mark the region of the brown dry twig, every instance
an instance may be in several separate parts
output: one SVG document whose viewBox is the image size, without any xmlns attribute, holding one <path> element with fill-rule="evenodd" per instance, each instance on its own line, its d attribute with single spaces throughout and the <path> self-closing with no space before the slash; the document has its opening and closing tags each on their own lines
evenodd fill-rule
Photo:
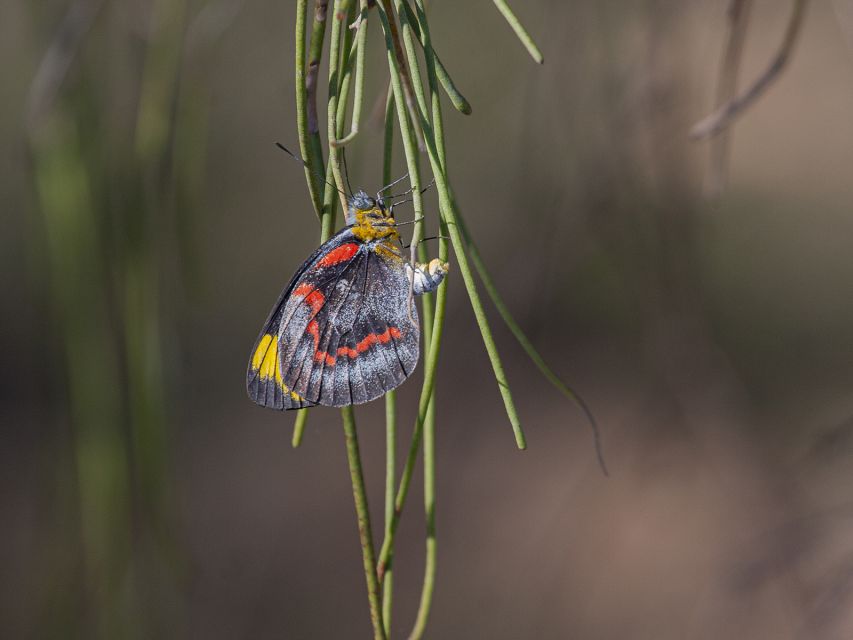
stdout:
<svg viewBox="0 0 853 640">
<path fill-rule="evenodd" d="M 791 17 L 781 47 L 769 66 L 747 90 L 727 102 L 697 124 L 691 129 L 690 136 L 694 139 L 701 139 L 719 134 L 760 97 L 780 74 L 790 58 L 803 22 L 807 0 L 794 0 L 794 4 Z"/>
<path fill-rule="evenodd" d="M 729 29 L 728 36 L 719 71 L 715 108 L 725 105 L 736 96 L 738 74 L 744 46 L 752 0 L 732 0 L 728 10 Z M 709 148 L 709 171 L 706 185 L 708 193 L 713 196 L 718 196 L 725 186 L 730 144 L 730 131 L 724 131 L 711 142 Z"/>
</svg>

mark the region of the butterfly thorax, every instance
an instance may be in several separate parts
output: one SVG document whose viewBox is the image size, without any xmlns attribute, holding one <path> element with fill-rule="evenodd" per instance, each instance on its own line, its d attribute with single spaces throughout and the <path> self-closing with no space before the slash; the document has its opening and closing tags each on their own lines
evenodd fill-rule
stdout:
<svg viewBox="0 0 853 640">
<path fill-rule="evenodd" d="M 359 240 L 366 243 L 370 243 L 379 240 L 395 240 L 400 237 L 396 229 L 396 223 L 390 211 L 381 200 L 377 201 L 362 192 L 358 192 L 350 199 L 347 219 L 352 223 L 352 233 Z"/>
</svg>

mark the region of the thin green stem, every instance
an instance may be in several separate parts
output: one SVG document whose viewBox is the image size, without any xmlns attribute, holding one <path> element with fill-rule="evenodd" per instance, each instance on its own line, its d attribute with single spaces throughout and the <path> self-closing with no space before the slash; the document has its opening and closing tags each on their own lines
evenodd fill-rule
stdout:
<svg viewBox="0 0 853 640">
<path fill-rule="evenodd" d="M 311 56 L 310 67 L 306 63 L 305 36 L 306 38 L 307 0 L 297 0 L 295 44 L 295 85 L 298 135 L 301 154 L 305 162 L 305 174 L 310 196 L 317 216 L 321 218 L 323 214 L 321 195 L 323 188 L 324 177 L 322 151 L 316 126 L 316 101 L 312 105 L 309 96 L 311 92 L 316 100 L 316 78 L 322 49 L 325 21 L 325 8 L 323 12 L 323 21 L 315 19 L 310 42 Z M 309 83 L 312 89 L 309 93 Z"/>
<path fill-rule="evenodd" d="M 409 173 L 412 183 L 412 193 L 416 219 L 422 217 L 423 210 L 416 148 L 413 134 L 408 117 L 404 93 L 400 74 L 395 72 L 392 76 L 392 90 L 393 100 L 389 97 L 389 109 L 392 102 L 396 109 Z M 415 429 L 404 473 L 401 480 L 402 500 L 399 490 L 390 526 L 386 528 L 386 535 L 384 540 L 378 568 L 379 578 L 381 582 L 392 558 L 395 533 L 399 522 L 400 511 L 407 492 L 419 446 L 420 434 L 424 419 L 420 415 Z M 398 62 L 391 26 L 394 17 L 389 14 L 390 7 L 386 1 L 379 4 L 379 13 L 385 35 L 389 67 L 396 70 Z M 422 398 L 426 392 L 428 399 L 431 394 L 434 377 L 429 375 L 429 370 L 425 368 L 425 377 Z M 412 245 L 416 247 L 418 239 L 422 236 L 422 222 L 418 222 L 414 229 Z M 413 67 L 413 74 L 417 72 Z"/>
<path fill-rule="evenodd" d="M 382 615 L 382 604 L 376 570 L 375 553 L 366 492 L 358 444 L 353 406 L 346 406 L 341 411 L 346 438 L 348 458 L 361 542 L 371 619 L 375 640 L 383 640 L 387 637 Z M 342 135 L 343 124 L 345 116 L 348 88 L 352 76 L 349 72 L 339 76 L 339 69 L 347 70 L 352 32 L 346 31 L 343 38 L 343 60 L 338 60 L 341 56 L 341 28 L 349 13 L 348 0 L 335 0 L 330 49 L 329 70 L 329 98 L 327 107 L 329 140 L 334 140 Z M 340 160 L 336 147 L 329 145 L 329 166 L 341 198 L 342 208 L 346 210 L 347 203 L 343 194 L 344 184 L 341 173 Z M 327 185 L 326 195 L 332 198 L 331 209 L 334 210 L 334 197 L 332 185 Z M 331 227 L 323 226 L 323 242 L 331 236 Z M 334 219 L 331 215 L 331 226 Z"/>
<path fill-rule="evenodd" d="M 321 207 L 321 229 L 320 240 L 321 244 L 329 239 L 334 232 L 337 200 L 334 195 L 338 192 L 331 183 L 324 182 L 323 200 Z M 344 74 L 337 90 L 340 96 L 337 106 L 337 127 L 340 132 L 346 113 L 346 105 L 350 78 L 350 74 Z M 292 447 L 297 449 L 301 444 L 309 413 L 304 409 L 297 412 L 292 439 Z M 334 157 L 330 155 L 325 175 L 332 174 Z M 341 67 L 347 68 L 349 59 L 345 56 Z M 344 44 L 346 48 L 352 37 L 346 37 Z"/>
<path fill-rule="evenodd" d="M 386 414 L 386 470 L 384 523 L 385 527 L 384 534 L 386 538 L 390 536 L 390 529 L 394 514 L 394 503 L 396 480 L 396 446 L 397 434 L 396 391 L 392 390 L 385 395 Z M 394 106 L 392 94 L 389 92 L 386 103 L 384 126 L 382 185 L 390 185 L 393 155 L 394 124 L 393 119 Z M 387 570 L 382 588 L 383 604 L 383 619 L 386 635 L 390 634 L 393 600 L 393 571 L 390 565 Z M 393 561 L 393 547 L 390 557 Z"/>
<path fill-rule="evenodd" d="M 421 190 L 420 175 L 415 129 L 408 117 L 406 95 L 401 74 L 397 73 L 392 79 L 392 87 L 397 114 L 412 192 L 413 206 L 416 222 L 411 240 L 412 249 L 412 262 L 414 262 L 415 249 L 423 235 L 423 202 Z M 390 67 L 397 68 L 401 61 L 405 65 L 405 59 L 400 48 L 398 35 L 389 2 L 379 2 L 379 13 L 386 39 L 387 53 Z M 417 65 L 412 65 L 412 77 L 420 90 L 420 79 Z M 417 115 L 418 106 L 412 102 L 411 107 Z"/>
<path fill-rule="evenodd" d="M 526 441 L 502 363 L 467 259 L 464 242 L 458 226 L 458 216 L 455 203 L 449 193 L 448 186 L 440 169 L 433 141 L 428 139 L 428 151 L 434 167 L 438 189 L 440 210 L 445 221 L 452 243 L 458 266 L 468 293 L 472 308 L 482 336 L 505 407 L 506 412 L 512 426 L 518 448 L 522 450 L 526 448 Z"/>
<path fill-rule="evenodd" d="M 419 606 L 414 626 L 410 636 L 414 640 L 418 640 L 423 636 L 431 607 L 435 584 L 435 578 L 437 563 L 437 546 L 435 510 L 435 394 L 433 391 L 424 425 L 424 500 L 426 523 L 425 558 L 425 566 Z M 447 172 L 446 155 L 444 144 L 443 121 L 436 78 L 437 58 L 432 47 L 425 7 L 422 0 L 417 0 L 418 16 L 412 22 L 417 25 L 421 43 L 424 49 L 432 114 L 433 131 L 438 145 L 438 155 L 441 163 L 440 170 L 446 176 Z M 435 321 L 439 341 L 446 305 L 447 287 L 441 287 L 437 294 Z M 447 230 L 444 222 L 440 221 L 441 237 L 439 247 L 439 259 L 446 262 L 448 255 Z M 408 1 L 404 4 L 408 9 Z"/>
<path fill-rule="evenodd" d="M 437 138 L 425 115 L 421 114 L 423 128 L 428 155 L 436 182 L 439 199 L 439 208 L 452 242 L 459 270 L 462 276 L 493 370 L 519 449 L 526 449 L 526 442 L 508 382 L 477 288 L 466 254 L 464 241 L 457 222 L 457 208 L 446 176 L 443 131 L 440 139 Z M 390 34 L 386 33 L 386 44 L 389 48 L 389 65 L 396 99 L 400 98 L 401 89 L 396 57 L 391 54 Z M 429 33 L 424 21 L 422 26 L 425 42 L 425 54 L 434 76 L 434 58 L 429 37 Z M 387 29 L 387 20 L 383 17 L 383 27 Z M 433 105 L 440 110 L 440 105 Z"/>
<path fill-rule="evenodd" d="M 407 59 L 417 62 L 417 50 L 414 43 L 418 41 L 418 30 L 417 23 L 409 18 L 411 11 L 406 11 L 407 3 L 403 0 L 395 0 L 396 4 L 396 9 L 399 20 L 406 52 Z M 415 117 L 423 119 L 428 110 L 425 98 L 420 70 L 419 66 L 414 62 L 409 69 L 415 96 L 420 112 Z"/>
<path fill-rule="evenodd" d="M 452 104 L 457 110 L 465 115 L 469 115 L 473 112 L 471 105 L 458 89 L 447 71 L 438 55 L 433 51 L 435 61 L 436 75 Z M 407 18 L 411 24 L 422 47 L 424 42 L 418 18 L 415 15 L 407 0 L 403 5 Z"/>
<path fill-rule="evenodd" d="M 390 529 L 390 535 L 386 536 L 378 558 L 378 576 L 381 583 L 388 565 L 402 510 L 406 500 L 417 457 L 427 412 L 432 396 L 439 352 L 442 339 L 446 306 L 446 281 L 439 288 L 437 293 L 435 311 L 435 320 L 433 324 L 432 341 L 429 347 L 425 363 L 424 384 L 421 391 L 418 414 L 413 433 L 406 461 L 396 495 L 394 515 Z"/>
<path fill-rule="evenodd" d="M 427 410 L 426 419 L 424 425 L 423 444 L 424 466 L 424 501 L 426 520 L 425 569 L 420 602 L 414 626 L 409 636 L 410 640 L 418 640 L 423 637 L 431 606 L 434 591 L 437 560 L 437 550 L 435 514 L 435 399 L 434 394 Z"/>
<path fill-rule="evenodd" d="M 396 480 L 396 392 L 392 390 L 385 395 L 386 418 L 386 466 L 385 489 L 385 537 L 389 535 L 394 512 L 394 496 Z M 393 582 L 392 571 L 389 566 L 382 586 L 383 604 L 383 621 L 386 635 L 390 634 L 390 629 L 392 613 L 393 591 Z"/>
<path fill-rule="evenodd" d="M 298 411 L 294 425 L 294 429 L 292 439 L 292 448 L 298 448 L 301 444 L 308 417 L 308 410 L 303 409 Z"/>
<path fill-rule="evenodd" d="M 375 567 L 375 557 L 368 505 L 353 409 L 351 405 L 341 410 L 349 465 L 358 524 L 359 535 L 362 549 L 364 569 L 366 578 L 371 621 L 373 627 L 375 640 L 383 640 L 387 637 L 383 625 L 379 587 Z"/>
<path fill-rule="evenodd" d="M 328 120 L 328 127 L 327 134 L 329 140 L 335 140 L 338 136 L 337 115 L 339 91 L 342 78 L 339 77 L 339 70 L 341 39 L 341 26 L 346 17 L 346 8 L 347 0 L 335 0 L 333 14 L 329 59 Z M 341 170 L 341 164 L 337 147 L 329 144 L 329 161 L 341 201 L 342 208 L 345 212 L 347 206 L 345 185 Z"/>
<path fill-rule="evenodd" d="M 378 0 L 377 4 L 380 8 L 380 16 L 382 17 L 383 27 L 386 37 L 386 43 L 389 47 L 389 54 L 394 56 L 402 89 L 402 96 L 397 97 L 398 102 L 405 104 L 411 120 L 412 131 L 417 141 L 418 148 L 422 150 L 424 145 L 423 134 L 420 128 L 421 121 L 418 116 L 417 107 L 415 103 L 411 78 L 408 65 L 401 45 L 393 11 L 389 0 Z M 417 66 L 417 59 L 413 59 L 413 66 Z"/>
<path fill-rule="evenodd" d="M 606 477 L 609 473 L 604 458 L 599 429 L 594 416 L 583 398 L 569 386 L 561 380 L 547 364 L 515 320 L 500 295 L 483 262 L 478 250 L 469 233 L 463 218 L 459 217 L 459 223 L 475 268 L 489 296 L 505 323 L 524 350 L 546 379 L 559 391 L 576 405 L 584 415 L 588 422 L 592 431 L 596 453 L 600 467 Z"/>
<path fill-rule="evenodd" d="M 542 64 L 544 59 L 539 49 L 513 12 L 504 0 L 493 0 L 495 6 L 509 24 L 530 55 L 537 64 Z"/>
<path fill-rule="evenodd" d="M 440 161 L 442 172 L 447 175 L 445 140 L 444 139 L 443 118 L 436 80 L 440 63 L 432 45 L 431 36 L 426 15 L 426 8 L 423 0 L 417 0 L 417 22 L 420 34 L 420 40 L 424 50 L 432 112 L 432 120 L 434 131 L 434 137 L 437 147 L 437 155 Z M 446 246 L 446 240 L 442 239 L 442 243 Z"/>
<path fill-rule="evenodd" d="M 389 91 L 386 98 L 384 125 L 382 182 L 383 186 L 391 183 L 392 179 L 393 155 L 393 142 L 394 138 L 393 115 L 395 109 L 393 92 Z"/>
<path fill-rule="evenodd" d="M 405 2 L 401 0 L 396 0 L 396 6 L 408 58 L 413 61 L 410 67 L 411 79 L 419 109 L 422 113 L 426 113 L 427 107 L 422 88 L 422 80 L 417 62 L 414 29 L 404 10 Z M 419 183 L 412 182 L 413 196 L 416 200 L 415 207 L 415 219 L 419 220 L 415 225 L 411 243 L 413 250 L 413 263 L 415 250 L 421 249 L 420 241 L 424 236 L 424 227 L 422 197 Z M 411 176 L 413 167 L 417 170 L 419 166 L 418 157 L 415 150 L 416 142 L 413 138 L 408 146 L 404 145 L 408 167 Z M 432 323 L 431 306 L 428 296 L 424 296 L 423 300 L 424 314 L 425 339 Z M 405 132 L 401 121 L 401 133 L 405 136 L 412 138 L 414 126 L 405 127 L 409 130 Z M 425 256 L 420 259 L 425 261 Z M 404 114 L 400 112 L 398 117 Z"/>
<path fill-rule="evenodd" d="M 352 116 L 350 133 L 343 138 L 330 140 L 330 147 L 342 147 L 352 141 L 358 134 L 363 102 L 363 90 L 365 71 L 365 56 L 369 9 L 367 0 L 361 0 L 360 16 L 357 22 L 357 34 L 355 40 L 355 55 L 356 59 L 354 72 L 355 78 L 355 84 Z"/>
<path fill-rule="evenodd" d="M 317 210 L 321 224 L 320 243 L 328 240 L 334 232 L 337 201 L 335 197 L 337 191 L 332 183 L 323 179 L 322 184 L 322 199 Z M 297 412 L 292 439 L 293 448 L 300 446 L 309 415 L 307 409 Z M 336 91 L 344 98 L 339 102 L 336 114 L 337 122 L 342 122 L 345 116 L 346 102 L 349 80 L 349 74 L 341 78 L 339 87 Z M 298 126 L 300 148 L 304 151 L 311 148 L 311 135 L 307 126 Z M 309 98 L 303 90 L 300 94 L 299 70 L 301 66 L 297 64 L 297 115 L 301 122 L 299 105 L 302 104 L 302 111 L 308 113 L 304 102 Z M 334 159 L 331 152 L 325 172 L 320 175 L 329 175 L 333 170 Z M 311 57 L 321 55 L 321 51 L 313 53 Z M 297 15 L 297 22 L 300 15 L 304 17 L 304 11 Z M 297 24 L 297 39 L 300 30 Z M 321 23 L 325 24 L 325 14 Z M 315 28 L 318 22 L 315 15 Z M 312 171 L 312 176 L 317 177 L 316 173 Z M 297 45 L 297 57 L 300 50 Z M 304 23 L 302 30 L 304 40 Z M 318 3 L 318 8 L 323 3 Z M 309 189 L 311 183 L 309 179 Z"/>
<path fill-rule="evenodd" d="M 504 402 L 519 448 L 526 449 L 526 443 L 506 378 L 465 253 L 463 240 L 457 227 L 455 203 L 452 198 L 445 175 L 446 161 L 444 150 L 443 129 L 438 129 L 442 139 L 436 139 L 432 128 L 423 114 L 422 123 L 429 156 L 439 195 L 439 204 L 443 222 L 442 231 L 450 234 L 463 278 Z M 379 555 L 378 574 L 381 582 L 386 570 L 399 521 L 407 495 L 417 457 L 424 421 L 434 385 L 435 371 L 443 327 L 445 282 L 438 292 L 434 337 L 425 364 L 425 378 L 420 399 L 418 417 L 395 501 L 395 512 L 390 533 L 385 539 Z M 402 100 L 402 88 L 396 57 L 392 51 L 393 44 L 387 17 L 380 5 L 380 14 L 385 32 L 389 66 L 395 100 Z M 434 59 L 424 19 L 421 25 L 425 41 L 425 53 L 430 71 L 431 87 L 435 87 Z M 433 89 L 433 109 L 439 114 L 435 124 L 441 125 L 440 104 L 435 98 Z M 406 126 L 405 116 L 401 118 L 398 108 L 398 117 L 402 128 Z"/>
</svg>

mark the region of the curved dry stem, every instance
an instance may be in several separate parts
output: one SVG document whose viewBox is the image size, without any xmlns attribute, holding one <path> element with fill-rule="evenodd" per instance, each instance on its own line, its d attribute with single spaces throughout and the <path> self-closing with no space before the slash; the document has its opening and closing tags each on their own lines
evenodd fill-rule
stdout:
<svg viewBox="0 0 853 640">
<path fill-rule="evenodd" d="M 771 63 L 750 87 L 738 96 L 727 102 L 693 127 L 690 133 L 691 138 L 698 139 L 714 136 L 718 134 L 730 125 L 767 90 L 779 76 L 789 60 L 797 40 L 803 21 L 807 0 L 794 0 L 794 4 L 791 17 L 781 46 Z"/>
</svg>

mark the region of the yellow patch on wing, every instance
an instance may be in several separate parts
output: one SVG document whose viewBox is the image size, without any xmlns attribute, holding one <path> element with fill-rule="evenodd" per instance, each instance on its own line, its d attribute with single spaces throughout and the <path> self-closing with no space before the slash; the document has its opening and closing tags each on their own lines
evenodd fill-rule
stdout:
<svg viewBox="0 0 853 640">
<path fill-rule="evenodd" d="M 280 360 L 278 356 L 278 338 L 270 334 L 265 334 L 262 338 L 252 358 L 252 369 L 258 372 L 261 380 L 265 380 L 274 378 L 276 383 L 283 392 L 290 395 L 293 400 L 300 401 L 305 400 L 301 396 L 287 387 L 284 382 L 282 377 Z"/>
</svg>

